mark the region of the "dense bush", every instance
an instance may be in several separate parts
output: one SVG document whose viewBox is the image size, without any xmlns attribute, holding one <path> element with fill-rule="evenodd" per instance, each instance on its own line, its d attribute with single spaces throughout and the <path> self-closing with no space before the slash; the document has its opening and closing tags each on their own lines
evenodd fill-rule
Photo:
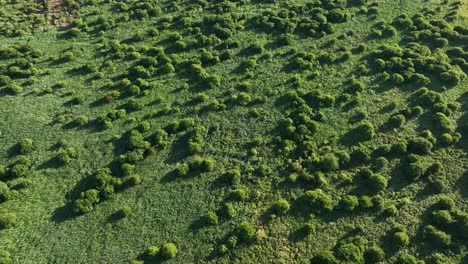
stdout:
<svg viewBox="0 0 468 264">
<path fill-rule="evenodd" d="M 217 225 L 219 220 L 218 221 L 218 217 L 216 213 L 217 212 L 212 211 L 208 211 L 205 216 L 204 218 L 206 223 L 210 225 Z"/>
<path fill-rule="evenodd" d="M 311 260 L 311 264 L 337 264 L 338 262 L 333 253 L 334 252 L 328 251 L 319 251 Z"/>
<path fill-rule="evenodd" d="M 81 193 L 80 198 L 75 201 L 73 208 L 74 212 L 78 214 L 85 214 L 91 212 L 96 204 L 99 203 L 100 199 L 98 190 L 94 189 L 89 190 Z"/>
<path fill-rule="evenodd" d="M 17 219 L 16 215 L 12 213 L 4 213 L 0 214 L 0 230 L 14 227 L 16 225 Z"/>
<path fill-rule="evenodd" d="M 364 253 L 365 262 L 368 263 L 378 263 L 384 260 L 385 256 L 385 254 L 381 247 L 375 246 L 371 246 L 366 249 Z"/>
<path fill-rule="evenodd" d="M 408 142 L 408 151 L 418 154 L 426 154 L 430 153 L 430 152 L 433 147 L 433 143 L 432 143 L 427 139 L 422 137 L 418 137 L 416 138 L 410 139 Z"/>
<path fill-rule="evenodd" d="M 244 221 L 236 228 L 236 232 L 238 236 L 242 241 L 246 242 L 250 242 L 254 240 L 255 236 L 256 229 L 255 228 L 250 222 Z"/>
<path fill-rule="evenodd" d="M 303 196 L 303 198 L 306 203 L 310 209 L 311 210 L 315 212 L 329 212 L 333 210 L 333 202 L 332 197 L 325 193 L 320 189 L 316 189 L 318 190 L 310 190 L 305 192 Z"/>
<path fill-rule="evenodd" d="M 359 139 L 364 141 L 372 139 L 375 135 L 375 130 L 373 125 L 369 123 L 361 123 L 354 129 L 354 133 L 356 134 Z"/>
<path fill-rule="evenodd" d="M 343 198 L 342 198 L 340 202 L 340 206 L 345 210 L 348 211 L 352 211 L 359 206 L 359 201 L 357 197 L 352 195 L 348 195 Z"/>
<path fill-rule="evenodd" d="M 33 140 L 29 138 L 24 138 L 26 139 L 21 140 L 18 144 L 19 153 L 21 154 L 25 154 L 30 153 L 33 149 Z"/>
<path fill-rule="evenodd" d="M 170 259 L 174 258 L 178 254 L 178 250 L 176 245 L 173 243 L 166 243 L 161 247 L 160 252 L 161 257 L 165 259 Z"/>
<path fill-rule="evenodd" d="M 10 252 L 5 250 L 0 250 L 0 263 L 5 264 L 12 264 L 13 262 L 13 260 Z"/>
<path fill-rule="evenodd" d="M 272 207 L 272 211 L 276 214 L 281 215 L 285 214 L 289 211 L 290 207 L 290 205 L 288 201 L 284 199 L 279 199 Z"/>
<path fill-rule="evenodd" d="M 400 247 L 405 247 L 408 245 L 409 245 L 410 240 L 408 234 L 407 236 L 406 232 L 401 232 L 395 232 L 392 237 L 392 240 L 395 246 Z"/>
<path fill-rule="evenodd" d="M 327 153 L 329 154 L 324 155 L 321 160 L 321 168 L 324 170 L 322 171 L 328 172 L 335 171 L 339 169 L 339 162 L 335 155 L 331 153 Z"/>
<path fill-rule="evenodd" d="M 396 262 L 398 264 L 424 264 L 425 262 L 421 260 L 419 260 L 413 256 L 406 253 L 405 254 L 401 254 L 398 258 Z"/>
<path fill-rule="evenodd" d="M 427 240 L 437 247 L 445 248 L 449 246 L 451 242 L 451 236 L 443 231 L 437 230 L 434 226 L 430 225 L 426 225 L 422 230 L 423 238 Z"/>
<path fill-rule="evenodd" d="M 353 243 L 343 243 L 343 244 L 339 246 L 336 250 L 336 256 L 341 259 L 344 261 L 342 262 L 354 263 L 359 264 L 359 263 L 363 264 L 364 262 L 364 256 L 362 251 L 360 247 Z"/>
</svg>

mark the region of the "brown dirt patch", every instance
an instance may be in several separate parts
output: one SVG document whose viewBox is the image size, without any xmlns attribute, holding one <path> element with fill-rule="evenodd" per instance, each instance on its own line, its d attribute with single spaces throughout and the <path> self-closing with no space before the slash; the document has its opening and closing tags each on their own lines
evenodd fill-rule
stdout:
<svg viewBox="0 0 468 264">
<path fill-rule="evenodd" d="M 48 0 L 48 5 L 47 16 L 48 22 L 54 25 L 55 25 L 61 29 L 66 29 L 68 28 L 70 24 L 71 16 L 67 14 L 64 14 L 63 11 L 65 11 L 66 7 L 63 0 Z"/>
</svg>

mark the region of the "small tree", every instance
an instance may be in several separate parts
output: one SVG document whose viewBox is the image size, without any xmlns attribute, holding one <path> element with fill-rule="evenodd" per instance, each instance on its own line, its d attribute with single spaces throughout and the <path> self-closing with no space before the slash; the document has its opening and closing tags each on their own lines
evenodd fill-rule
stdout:
<svg viewBox="0 0 468 264">
<path fill-rule="evenodd" d="M 174 258 L 178 254 L 178 250 L 176 245 L 173 243 L 166 243 L 161 247 L 160 254 L 164 259 L 170 259 Z"/>
</svg>

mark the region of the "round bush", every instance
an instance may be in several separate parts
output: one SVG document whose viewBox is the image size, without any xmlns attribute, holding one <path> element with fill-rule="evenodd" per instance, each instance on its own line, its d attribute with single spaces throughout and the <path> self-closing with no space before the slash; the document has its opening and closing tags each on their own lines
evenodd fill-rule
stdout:
<svg viewBox="0 0 468 264">
<path fill-rule="evenodd" d="M 428 154 L 431 150 L 433 146 L 433 142 L 432 144 L 428 139 L 421 137 L 411 139 L 408 143 L 408 149 L 410 152 L 423 155 L 424 154 Z"/>
<path fill-rule="evenodd" d="M 5 229 L 14 227 L 17 221 L 17 218 L 15 214 L 11 213 L 2 213 L 4 214 L 0 214 L 0 229 Z"/>
<path fill-rule="evenodd" d="M 321 161 L 321 166 L 324 171 L 327 172 L 335 171 L 339 169 L 339 164 L 338 160 L 334 154 L 330 153 L 329 153 L 324 156 L 323 157 Z"/>
<path fill-rule="evenodd" d="M 377 263 L 383 261 L 385 257 L 385 254 L 381 247 L 376 246 L 372 246 L 372 247 L 367 248 L 364 253 L 364 256 L 366 263 Z"/>
<path fill-rule="evenodd" d="M 337 264 L 338 262 L 333 253 L 334 252 L 328 251 L 320 251 L 311 259 L 311 263 L 316 264 Z"/>
<path fill-rule="evenodd" d="M 159 255 L 160 251 L 159 247 L 157 246 L 149 246 L 146 252 L 149 257 L 155 257 Z"/>
<path fill-rule="evenodd" d="M 256 232 L 255 228 L 250 222 L 244 221 L 236 228 L 238 236 L 242 241 L 247 242 L 252 241 L 255 237 L 255 232 Z"/>
<path fill-rule="evenodd" d="M 420 162 L 412 162 L 414 163 L 409 163 L 404 167 L 404 171 L 407 176 L 410 180 L 416 180 L 420 178 L 424 175 L 426 169 L 425 168 Z"/>
<path fill-rule="evenodd" d="M 435 247 L 445 248 L 449 246 L 451 242 L 451 236 L 448 234 L 442 231 L 438 230 L 433 226 L 432 225 L 428 225 L 423 228 L 422 232 L 423 234 L 423 238 L 427 240 L 432 243 Z"/>
<path fill-rule="evenodd" d="M 453 207 L 454 209 L 455 204 L 454 200 L 450 197 L 446 195 L 442 195 L 441 197 L 440 195 L 439 201 L 434 205 L 438 208 L 442 210 L 451 210 Z"/>
<path fill-rule="evenodd" d="M 160 253 L 162 257 L 166 259 L 170 259 L 174 258 L 178 254 L 178 250 L 175 244 L 173 243 L 165 243 L 161 248 Z"/>
<path fill-rule="evenodd" d="M 213 211 L 208 211 L 206 215 L 205 216 L 205 222 L 210 225 L 217 225 L 218 223 L 218 218 L 217 214 Z"/>
<path fill-rule="evenodd" d="M 3 264 L 12 264 L 13 262 L 13 260 L 11 256 L 11 253 L 5 250 L 0 250 L 0 263 Z"/>
<path fill-rule="evenodd" d="M 435 210 L 437 211 L 433 211 L 431 217 L 433 222 L 440 227 L 445 228 L 449 226 L 449 224 L 453 222 L 452 216 L 448 210 Z"/>
<path fill-rule="evenodd" d="M 405 123 L 406 119 L 404 115 L 400 114 L 392 116 L 391 116 L 389 120 L 389 124 L 393 127 L 396 128 L 400 128 Z"/>
<path fill-rule="evenodd" d="M 372 139 L 375 135 L 375 130 L 374 126 L 370 123 L 365 122 L 367 123 L 362 123 L 356 127 L 354 131 L 358 137 L 359 138 L 363 141 Z"/>
<path fill-rule="evenodd" d="M 364 263 L 363 254 L 358 246 L 352 243 L 347 243 L 338 247 L 336 251 L 336 253 L 337 257 L 345 261 L 345 262 L 354 263 Z"/>
<path fill-rule="evenodd" d="M 377 193 L 386 189 L 388 183 L 387 179 L 383 176 L 379 174 L 375 173 L 374 173 L 369 176 L 368 180 L 370 188 L 373 192 Z"/>
<path fill-rule="evenodd" d="M 406 253 L 404 253 L 399 256 L 396 262 L 398 264 L 422 264 L 426 263 L 424 261 L 420 261 L 418 260 L 413 256 Z"/>
<path fill-rule="evenodd" d="M 127 206 L 125 206 L 121 208 L 118 212 L 119 217 L 124 218 L 130 215 L 131 211 L 131 208 Z"/>
<path fill-rule="evenodd" d="M 325 212 L 329 212 L 333 210 L 333 202 L 332 197 L 325 193 L 320 189 L 316 189 L 318 190 L 312 190 L 306 191 L 303 197 L 307 205 L 314 211 L 321 212 L 321 211 Z"/>
<path fill-rule="evenodd" d="M 405 247 L 410 244 L 408 243 L 410 242 L 409 237 L 405 232 L 395 232 L 393 235 L 392 239 L 394 244 L 398 247 Z"/>
<path fill-rule="evenodd" d="M 357 207 L 359 206 L 359 202 L 357 197 L 352 195 L 348 195 L 344 197 L 340 202 L 342 208 L 347 211 L 352 211 Z"/>
<path fill-rule="evenodd" d="M 20 154 L 26 154 L 30 153 L 33 149 L 33 140 L 29 138 L 25 138 L 18 143 L 19 149 Z"/>
<path fill-rule="evenodd" d="M 288 201 L 284 199 L 279 199 L 272 207 L 272 211 L 277 214 L 281 215 L 286 214 L 289 210 L 290 209 L 290 205 Z"/>
</svg>

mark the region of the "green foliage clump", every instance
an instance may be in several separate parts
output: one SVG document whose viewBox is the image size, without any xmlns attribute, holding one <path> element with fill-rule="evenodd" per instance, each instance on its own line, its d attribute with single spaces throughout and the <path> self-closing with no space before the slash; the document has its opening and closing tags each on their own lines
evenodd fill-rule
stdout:
<svg viewBox="0 0 468 264">
<path fill-rule="evenodd" d="M 318 264 L 337 264 L 338 262 L 338 261 L 334 255 L 333 252 L 329 251 L 320 251 L 311 259 L 311 263 Z"/>
<path fill-rule="evenodd" d="M 415 257 L 406 253 L 404 253 L 399 256 L 396 262 L 398 264 L 422 264 L 426 263 L 422 260 L 419 260 Z"/>
<path fill-rule="evenodd" d="M 80 198 L 76 200 L 73 207 L 73 211 L 78 214 L 85 214 L 90 212 L 93 211 L 95 205 L 100 202 L 99 191 L 95 189 L 91 189 L 89 190 L 81 193 Z"/>
<path fill-rule="evenodd" d="M 338 170 L 339 168 L 339 162 L 337 158 L 334 154 L 330 153 L 324 155 L 321 160 L 321 167 L 325 172 L 329 172 Z"/>
<path fill-rule="evenodd" d="M 406 232 L 398 231 L 400 232 L 395 232 L 392 236 L 392 240 L 395 246 L 400 247 L 405 247 L 408 245 L 409 245 L 410 240 L 409 237 Z"/>
<path fill-rule="evenodd" d="M 3 264 L 11 264 L 13 263 L 13 259 L 10 252 L 5 250 L 0 250 L 0 263 Z"/>
<path fill-rule="evenodd" d="M 24 155 L 30 153 L 34 148 L 33 144 L 33 140 L 29 138 L 24 138 L 26 139 L 21 140 L 18 144 L 19 153 Z"/>
<path fill-rule="evenodd" d="M 448 234 L 438 229 L 431 225 L 427 225 L 422 229 L 423 238 L 432 243 L 435 247 L 445 248 L 449 246 L 451 242 L 451 236 Z"/>
<path fill-rule="evenodd" d="M 422 154 L 422 155 L 430 153 L 433 147 L 433 143 L 427 139 L 423 137 L 417 137 L 410 140 L 409 139 L 408 146 L 408 151 L 418 154 Z"/>
<path fill-rule="evenodd" d="M 374 126 L 370 123 L 365 122 L 358 125 L 354 130 L 354 132 L 360 140 L 364 141 L 371 140 L 375 135 L 375 130 Z"/>
<path fill-rule="evenodd" d="M 241 240 L 245 242 L 251 242 L 254 240 L 256 231 L 255 227 L 249 222 L 247 221 L 243 221 L 236 229 L 236 233 Z"/>
<path fill-rule="evenodd" d="M 311 190 L 307 191 L 304 193 L 303 198 L 308 207 L 313 211 L 318 212 L 329 212 L 333 210 L 333 201 L 330 195 L 329 195 L 325 193 L 320 189 L 316 189 L 318 190 Z"/>
<path fill-rule="evenodd" d="M 217 225 L 219 220 L 218 219 L 218 214 L 217 216 L 216 212 L 212 211 L 208 211 L 206 215 L 205 216 L 205 222 L 210 225 Z"/>
<path fill-rule="evenodd" d="M 121 208 L 117 213 L 120 218 L 124 218 L 130 215 L 131 211 L 131 208 L 127 206 L 125 206 Z"/>
<path fill-rule="evenodd" d="M 359 206 L 359 201 L 357 197 L 352 195 L 348 195 L 341 199 L 340 204 L 343 209 L 347 211 L 352 211 Z"/>
<path fill-rule="evenodd" d="M 12 213 L 4 213 L 0 214 L 0 229 L 6 229 L 11 228 L 15 226 L 17 221 L 17 217 L 16 214 Z"/>
<path fill-rule="evenodd" d="M 173 243 L 166 243 L 161 247 L 160 252 L 159 252 L 162 258 L 167 259 L 171 259 L 175 258 L 178 253 L 178 251 L 177 246 Z"/>
<path fill-rule="evenodd" d="M 282 215 L 286 214 L 289 210 L 290 209 L 290 205 L 288 201 L 284 199 L 279 199 L 274 205 L 273 203 L 272 210 L 275 214 Z"/>
<path fill-rule="evenodd" d="M 365 262 L 368 263 L 378 263 L 384 260 L 385 256 L 385 253 L 382 248 L 381 248 L 377 246 L 371 246 L 366 249 L 364 253 Z"/>
</svg>

